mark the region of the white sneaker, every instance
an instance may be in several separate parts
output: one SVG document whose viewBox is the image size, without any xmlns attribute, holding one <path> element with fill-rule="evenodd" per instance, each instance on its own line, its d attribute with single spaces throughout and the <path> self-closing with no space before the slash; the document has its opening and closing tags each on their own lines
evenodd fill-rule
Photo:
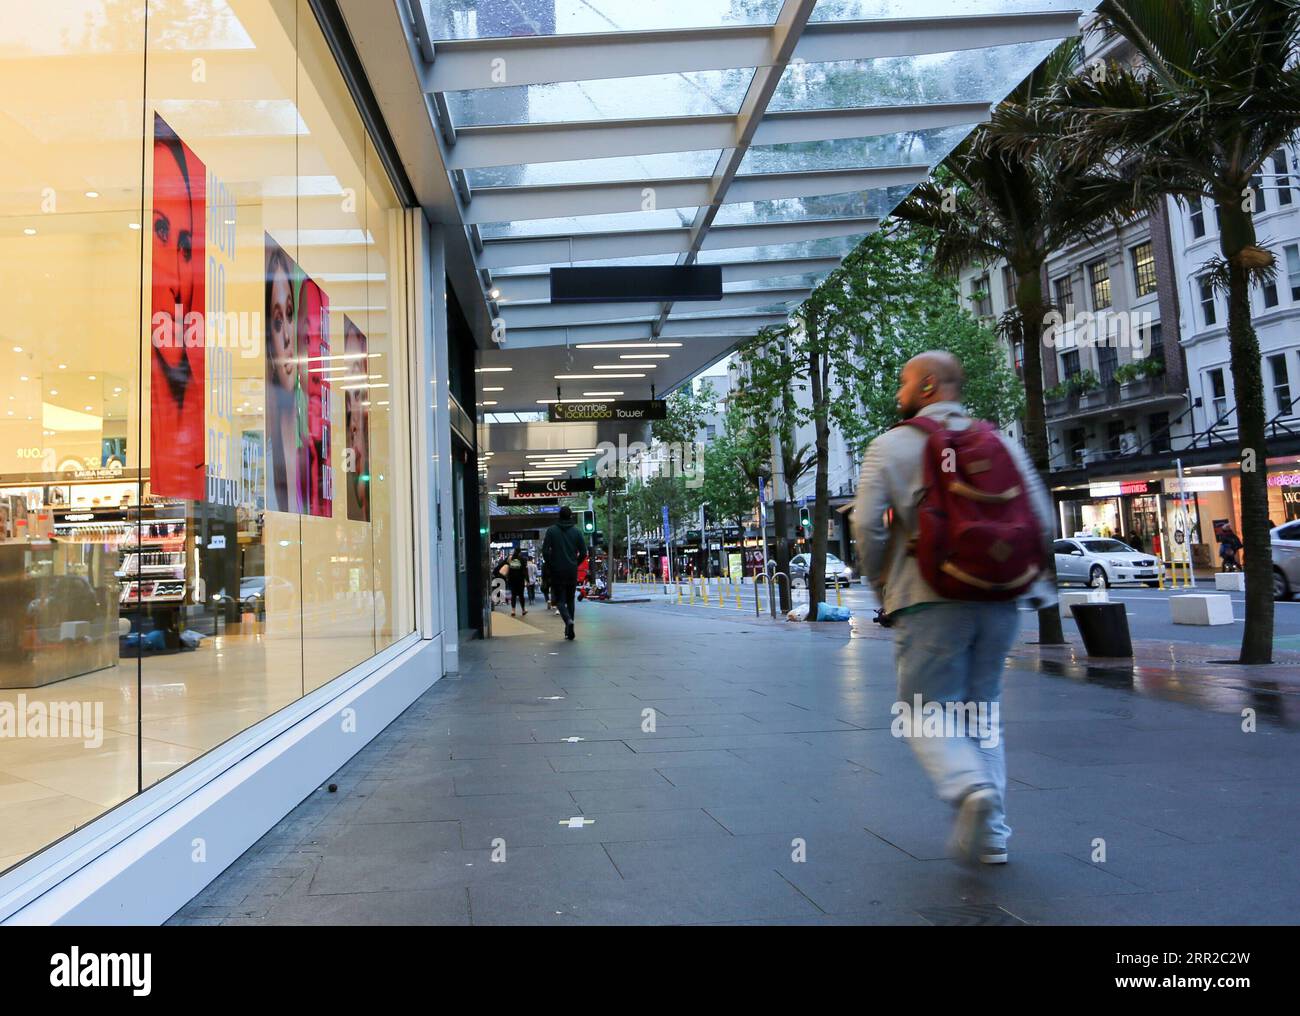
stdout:
<svg viewBox="0 0 1300 1016">
<path fill-rule="evenodd" d="M 1008 863 L 1008 854 L 1005 848 L 999 849 L 987 850 L 977 855 L 980 863 L 988 865 L 996 865 Z"/>
<path fill-rule="evenodd" d="M 990 819 L 998 796 L 992 787 L 985 786 L 971 791 L 962 800 L 954 827 L 951 846 L 959 858 L 969 863 L 980 857 L 981 844 L 985 842 L 989 831 Z M 993 851 L 987 856 L 995 856 Z"/>
</svg>

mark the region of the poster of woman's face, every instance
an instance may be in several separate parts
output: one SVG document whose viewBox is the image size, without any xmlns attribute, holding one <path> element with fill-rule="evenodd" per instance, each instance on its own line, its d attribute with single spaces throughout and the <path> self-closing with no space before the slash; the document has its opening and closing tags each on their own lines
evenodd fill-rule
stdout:
<svg viewBox="0 0 1300 1016">
<path fill-rule="evenodd" d="M 300 375 L 301 357 L 299 347 L 297 266 L 268 233 L 265 239 L 266 263 L 265 277 L 266 443 L 266 510 L 302 514 L 305 508 L 304 483 L 306 476 L 301 462 L 306 413 Z"/>
<path fill-rule="evenodd" d="M 344 347 L 347 369 L 344 387 L 345 407 L 347 512 L 349 520 L 369 522 L 370 518 L 370 476 L 368 422 L 369 389 L 367 383 L 369 367 L 367 338 L 345 314 L 344 319 Z"/>
<path fill-rule="evenodd" d="M 300 466 L 306 477 L 306 510 L 309 515 L 332 517 L 333 505 L 331 458 L 330 398 L 329 319 L 328 297 L 314 281 L 304 276 L 299 287 L 298 308 L 298 346 L 303 358 L 301 363 L 302 385 L 306 398 L 306 439 L 302 444 Z"/>
<path fill-rule="evenodd" d="M 204 499 L 205 431 L 205 260 L 206 178 L 204 165 L 161 117 L 154 115 L 153 202 L 151 225 L 151 430 L 150 475 L 154 494 L 196 500 Z"/>
</svg>

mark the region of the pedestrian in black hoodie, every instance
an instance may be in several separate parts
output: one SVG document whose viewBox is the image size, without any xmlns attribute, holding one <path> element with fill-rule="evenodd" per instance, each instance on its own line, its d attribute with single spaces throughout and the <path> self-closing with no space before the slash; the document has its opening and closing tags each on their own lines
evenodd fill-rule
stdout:
<svg viewBox="0 0 1300 1016">
<path fill-rule="evenodd" d="M 578 566 L 588 556 L 585 541 L 575 525 L 572 510 L 567 506 L 561 506 L 559 513 L 559 521 L 547 530 L 543 545 L 543 554 L 549 574 L 552 600 L 556 603 L 565 625 L 565 639 L 575 639 L 574 622 Z"/>
</svg>

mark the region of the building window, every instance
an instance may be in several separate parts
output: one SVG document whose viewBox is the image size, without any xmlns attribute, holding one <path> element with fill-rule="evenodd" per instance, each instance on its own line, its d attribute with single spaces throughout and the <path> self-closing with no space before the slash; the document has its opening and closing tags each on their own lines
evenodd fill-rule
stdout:
<svg viewBox="0 0 1300 1016">
<path fill-rule="evenodd" d="M 1122 439 L 1127 427 L 1126 423 L 1122 420 L 1110 420 L 1107 425 L 1107 448 L 1110 453 L 1118 455 L 1122 453 Z"/>
<path fill-rule="evenodd" d="M 991 317 L 993 312 L 991 298 L 989 276 L 985 274 L 972 280 L 970 296 L 977 317 Z"/>
<path fill-rule="evenodd" d="M 1148 415 L 1148 428 L 1150 448 L 1153 453 L 1163 453 L 1170 451 L 1169 426 L 1168 412 L 1160 412 Z"/>
<path fill-rule="evenodd" d="M 1146 331 L 1145 340 L 1145 355 L 1155 360 L 1164 362 L 1164 351 L 1162 341 L 1162 330 L 1160 322 L 1152 322 Z"/>
<path fill-rule="evenodd" d="M 1061 360 L 1062 366 L 1062 377 L 1067 380 L 1076 376 L 1080 373 L 1080 355 L 1078 350 L 1072 350 L 1062 354 Z"/>
<path fill-rule="evenodd" d="M 1016 306 L 1018 286 L 1018 280 L 1015 272 L 1009 265 L 1002 268 L 1002 272 L 1005 301 L 1006 307 L 1011 308 Z"/>
<path fill-rule="evenodd" d="M 1193 239 L 1204 237 L 1206 230 L 1204 216 L 1204 203 L 1202 198 L 1198 197 L 1191 204 L 1191 209 L 1189 219 Z"/>
<path fill-rule="evenodd" d="M 1284 150 L 1280 149 L 1271 157 L 1275 174 L 1279 207 L 1292 204 L 1292 196 L 1288 171 L 1287 156 Z"/>
<path fill-rule="evenodd" d="M 1279 300 L 1277 286 L 1275 280 L 1269 280 L 1261 284 L 1264 308 L 1267 309 L 1278 306 Z"/>
<path fill-rule="evenodd" d="M 1074 301 L 1071 276 L 1067 274 L 1052 281 L 1057 309 L 1064 316 L 1071 315 Z"/>
<path fill-rule="evenodd" d="M 1097 348 L 1098 370 L 1099 379 L 1103 387 L 1108 386 L 1113 383 L 1115 370 L 1118 364 L 1118 352 L 1114 345 L 1102 345 Z"/>
<path fill-rule="evenodd" d="M 1300 245 L 1290 244 L 1284 248 L 1287 267 L 1288 282 L 1293 302 L 1300 302 Z"/>
<path fill-rule="evenodd" d="M 1208 371 L 1209 393 L 1215 422 L 1222 420 L 1227 412 L 1227 400 L 1224 373 L 1220 367 Z"/>
<path fill-rule="evenodd" d="M 1157 282 L 1152 243 L 1149 241 L 1132 248 L 1134 282 L 1137 296 L 1142 297 L 1155 292 L 1157 288 Z"/>
<path fill-rule="evenodd" d="M 1084 428 L 1073 428 L 1067 431 L 1066 438 L 1069 455 L 1069 459 L 1072 464 L 1081 464 L 1086 448 L 1086 436 Z"/>
<path fill-rule="evenodd" d="M 1093 310 L 1105 309 L 1111 306 L 1111 288 L 1108 263 L 1104 260 L 1100 260 L 1089 265 L 1088 269 Z"/>
<path fill-rule="evenodd" d="M 1217 319 L 1213 288 L 1212 284 L 1208 277 L 1202 277 L 1198 282 L 1204 322 L 1207 327 L 1216 325 Z"/>
<path fill-rule="evenodd" d="M 1292 399 L 1289 386 L 1289 377 L 1285 354 L 1279 354 L 1268 357 L 1272 375 L 1276 409 L 1278 414 L 1284 416 L 1292 416 Z"/>
</svg>

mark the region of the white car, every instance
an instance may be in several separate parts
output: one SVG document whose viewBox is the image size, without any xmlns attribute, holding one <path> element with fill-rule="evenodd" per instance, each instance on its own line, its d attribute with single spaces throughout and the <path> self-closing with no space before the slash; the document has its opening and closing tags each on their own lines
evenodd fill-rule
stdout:
<svg viewBox="0 0 1300 1016">
<path fill-rule="evenodd" d="M 849 584 L 852 580 L 852 570 L 833 554 L 826 553 L 825 580 L 828 585 Z M 807 587 L 807 575 L 811 562 L 811 554 L 801 553 L 791 558 L 789 567 L 791 587 L 801 589 Z"/>
<path fill-rule="evenodd" d="M 1300 522 L 1294 521 L 1272 529 L 1270 535 L 1273 570 L 1274 596 L 1275 600 L 1287 600 L 1300 591 Z"/>
<path fill-rule="evenodd" d="M 1164 564 L 1153 555 L 1140 552 L 1116 539 L 1089 537 L 1079 537 L 1054 541 L 1055 564 L 1058 581 L 1083 583 L 1095 588 L 1105 588 L 1117 583 L 1142 583 L 1150 587 L 1158 586 Z"/>
</svg>

